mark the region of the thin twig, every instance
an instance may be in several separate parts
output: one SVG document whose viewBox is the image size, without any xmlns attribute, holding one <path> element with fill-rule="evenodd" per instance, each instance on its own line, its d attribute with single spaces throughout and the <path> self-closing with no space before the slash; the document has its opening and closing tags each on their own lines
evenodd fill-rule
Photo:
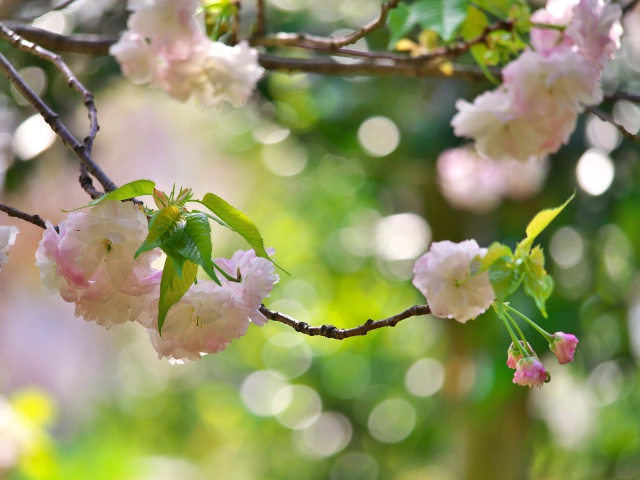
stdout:
<svg viewBox="0 0 640 480">
<path fill-rule="evenodd" d="M 370 331 L 385 327 L 393 327 L 402 320 L 417 316 L 426 315 L 431 313 L 429 306 L 425 305 L 416 305 L 396 315 L 382 320 L 376 321 L 370 319 L 360 326 L 348 329 L 341 329 L 331 325 L 311 326 L 304 322 L 298 321 L 287 315 L 279 312 L 271 311 L 263 305 L 258 310 L 270 320 L 286 324 L 298 332 L 310 336 L 322 336 L 327 338 L 340 340 L 351 337 L 358 336 L 364 336 Z"/>
<path fill-rule="evenodd" d="M 31 215 L 9 206 L 0 203 L 0 211 L 4 212 L 10 216 L 13 217 L 19 218 L 35 225 L 44 229 L 46 229 L 46 225 L 42 218 L 38 215 Z"/>
<path fill-rule="evenodd" d="M 586 110 L 595 115 L 602 120 L 611 124 L 626 138 L 636 143 L 640 143 L 640 136 L 634 134 L 630 132 L 622 125 L 616 122 L 612 116 L 601 110 L 594 107 L 587 107 Z"/>
<path fill-rule="evenodd" d="M 79 182 L 84 191 L 90 195 L 93 200 L 105 194 L 99 191 L 94 187 L 93 182 L 86 167 L 84 163 L 80 163 L 80 171 Z"/>
<path fill-rule="evenodd" d="M 633 9 L 638 3 L 639 0 L 632 0 L 626 5 L 622 8 L 623 15 L 627 13 Z"/>
<path fill-rule="evenodd" d="M 266 27 L 266 12 L 265 7 L 264 0 L 257 0 L 256 5 L 256 20 L 254 25 L 252 34 L 256 37 L 264 35 Z"/>
<path fill-rule="evenodd" d="M 97 110 L 95 106 L 93 94 L 80 82 L 63 60 L 61 56 L 45 49 L 34 43 L 25 40 L 13 31 L 1 24 L 0 25 L 0 37 L 10 43 L 13 47 L 31 54 L 44 61 L 52 63 L 64 77 L 70 87 L 80 94 L 83 99 L 85 107 L 87 108 L 90 125 L 89 133 L 84 141 L 87 152 L 91 156 L 93 144 L 99 128 L 97 117 Z"/>
<path fill-rule="evenodd" d="M 36 110 L 51 127 L 54 132 L 58 135 L 66 146 L 71 149 L 79 160 L 85 165 L 87 169 L 102 185 L 106 191 L 115 190 L 116 186 L 93 160 L 86 150 L 85 145 L 79 142 L 73 135 L 59 118 L 57 114 L 37 95 L 18 73 L 8 60 L 0 53 L 0 70 L 11 82 L 14 86 L 23 96 Z"/>
</svg>

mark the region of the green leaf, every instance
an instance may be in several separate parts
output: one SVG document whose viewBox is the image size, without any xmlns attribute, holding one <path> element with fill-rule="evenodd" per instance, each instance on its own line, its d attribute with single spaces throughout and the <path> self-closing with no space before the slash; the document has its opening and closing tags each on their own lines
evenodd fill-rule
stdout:
<svg viewBox="0 0 640 480">
<path fill-rule="evenodd" d="M 488 270 L 498 259 L 503 258 L 512 259 L 513 255 L 511 249 L 507 246 L 497 242 L 494 242 L 488 249 L 484 257 L 481 258 L 479 269 L 477 272 L 478 274 Z"/>
<path fill-rule="evenodd" d="M 246 214 L 232 206 L 224 200 L 216 195 L 208 192 L 200 202 L 215 214 L 233 230 L 242 236 L 254 250 L 257 256 L 269 259 L 269 256 L 265 249 L 263 239 L 256 225 Z"/>
<path fill-rule="evenodd" d="M 411 12 L 410 19 L 413 19 L 425 29 L 434 31 L 438 33 L 444 41 L 450 41 L 455 34 L 458 28 L 466 18 L 468 1 L 466 0 L 420 0 L 415 3 L 410 5 Z"/>
<path fill-rule="evenodd" d="M 173 258 L 169 257 L 165 263 L 160 284 L 160 294 L 158 308 L 158 330 L 161 335 L 163 325 L 170 307 L 177 303 L 184 295 L 196 279 L 198 266 L 190 261 L 185 261 L 182 268 L 182 276 L 178 275 L 175 266 Z"/>
<path fill-rule="evenodd" d="M 411 17 L 411 11 L 408 5 L 401 3 L 389 13 L 387 25 L 390 32 L 390 38 L 388 48 L 393 49 L 398 41 L 405 37 L 412 29 L 416 22 Z"/>
<path fill-rule="evenodd" d="M 485 14 L 477 8 L 473 6 L 469 6 L 467 10 L 467 15 L 460 27 L 460 33 L 465 41 L 471 40 L 476 38 L 483 34 L 486 27 L 490 24 Z"/>
<path fill-rule="evenodd" d="M 184 228 L 185 220 L 181 216 L 180 210 L 175 206 L 168 206 L 155 214 L 150 223 L 148 235 L 144 242 L 136 252 L 134 258 L 136 258 L 142 253 L 160 246 L 165 242 L 180 228 Z"/>
<path fill-rule="evenodd" d="M 526 232 L 527 237 L 520 243 L 519 247 L 524 252 L 528 252 L 532 245 L 534 239 L 547 227 L 575 196 L 575 191 L 568 200 L 561 206 L 555 208 L 543 210 L 536 214 L 527 227 Z"/>
<path fill-rule="evenodd" d="M 474 0 L 475 5 L 480 9 L 487 12 L 496 17 L 503 20 L 510 18 L 514 7 L 520 8 L 527 3 L 522 0 Z"/>
<path fill-rule="evenodd" d="M 549 276 L 544 268 L 545 260 L 544 253 L 538 244 L 531 252 L 525 260 L 524 279 L 523 285 L 525 293 L 534 299 L 536 304 L 545 318 L 547 317 L 545 305 L 546 301 L 552 293 L 554 284 L 552 277 Z"/>
<path fill-rule="evenodd" d="M 182 256 L 191 262 L 201 266 L 210 277 L 219 284 L 220 283 L 213 268 L 212 255 L 211 235 L 209 222 L 205 214 L 199 213 L 190 213 L 184 215 L 185 223 L 184 228 L 177 229 L 164 245 L 169 251 L 174 252 Z"/>
<path fill-rule="evenodd" d="M 494 262 L 489 269 L 489 278 L 498 302 L 504 302 L 508 296 L 516 290 L 520 286 L 522 279 L 521 268 L 517 263 L 505 257 L 501 257 Z"/>
<path fill-rule="evenodd" d="M 126 184 L 93 200 L 86 205 L 70 210 L 62 210 L 65 212 L 69 212 L 79 210 L 90 206 L 94 206 L 105 200 L 125 200 L 139 196 L 146 195 L 152 195 L 155 187 L 155 182 L 148 180 L 137 180 Z"/>
</svg>

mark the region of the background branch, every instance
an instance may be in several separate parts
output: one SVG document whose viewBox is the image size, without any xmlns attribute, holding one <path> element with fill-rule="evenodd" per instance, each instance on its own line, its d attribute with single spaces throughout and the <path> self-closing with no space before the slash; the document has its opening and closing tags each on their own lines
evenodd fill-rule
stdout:
<svg viewBox="0 0 640 480">
<path fill-rule="evenodd" d="M 57 114 L 46 104 L 24 80 L 4 55 L 0 54 L 0 69 L 16 88 L 44 119 L 61 139 L 65 145 L 71 149 L 89 173 L 97 179 L 106 191 L 115 190 L 116 186 L 91 158 L 91 151 L 94 139 L 99 128 L 97 120 L 97 113 L 93 99 L 93 94 L 86 89 L 77 79 L 60 56 L 39 46 L 27 41 L 0 23 L 0 38 L 3 38 L 16 48 L 33 54 L 39 58 L 53 63 L 65 77 L 69 86 L 81 94 L 89 113 L 90 125 L 90 131 L 83 143 L 79 142 L 59 118 Z"/>
<path fill-rule="evenodd" d="M 375 321 L 370 319 L 360 326 L 348 329 L 344 329 L 338 328 L 332 325 L 311 326 L 304 322 L 300 322 L 285 314 L 278 312 L 271 311 L 262 304 L 259 311 L 270 320 L 286 324 L 298 332 L 310 336 L 322 336 L 327 338 L 340 340 L 351 337 L 358 336 L 364 336 L 370 331 L 385 327 L 393 327 L 401 321 L 412 317 L 426 315 L 431 313 L 430 309 L 428 305 L 416 305 L 394 316 L 381 320 Z"/>
<path fill-rule="evenodd" d="M 626 138 L 636 143 L 640 143 L 640 136 L 634 134 L 630 132 L 622 125 L 616 122 L 612 116 L 601 110 L 594 107 L 587 107 L 586 110 L 595 115 L 602 120 L 611 124 Z"/>
<path fill-rule="evenodd" d="M 9 216 L 21 219 L 33 224 L 44 229 L 46 229 L 45 223 L 42 218 L 38 215 L 31 215 L 9 206 L 0 203 L 0 211 L 4 212 Z"/>
</svg>

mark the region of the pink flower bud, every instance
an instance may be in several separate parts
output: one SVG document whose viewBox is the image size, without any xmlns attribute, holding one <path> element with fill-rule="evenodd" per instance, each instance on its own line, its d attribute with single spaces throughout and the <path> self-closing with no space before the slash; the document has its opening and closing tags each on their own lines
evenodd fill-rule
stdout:
<svg viewBox="0 0 640 480">
<path fill-rule="evenodd" d="M 512 382 L 521 385 L 530 387 L 534 386 L 541 388 L 543 383 L 550 381 L 550 376 L 540 361 L 537 357 L 526 357 L 521 359 L 517 362 L 516 371 Z"/>
<path fill-rule="evenodd" d="M 552 341 L 549 346 L 551 350 L 556 356 L 560 364 L 565 364 L 573 361 L 576 347 L 578 343 L 577 337 L 571 334 L 567 334 L 562 332 L 555 333 Z"/>
<path fill-rule="evenodd" d="M 512 369 L 516 369 L 518 361 L 523 358 L 522 354 L 520 349 L 516 348 L 516 347 L 512 342 L 508 350 L 507 366 Z M 527 348 L 532 352 L 534 351 L 527 342 Z M 521 348 L 524 348 L 524 344 L 523 341 L 520 341 Z"/>
</svg>

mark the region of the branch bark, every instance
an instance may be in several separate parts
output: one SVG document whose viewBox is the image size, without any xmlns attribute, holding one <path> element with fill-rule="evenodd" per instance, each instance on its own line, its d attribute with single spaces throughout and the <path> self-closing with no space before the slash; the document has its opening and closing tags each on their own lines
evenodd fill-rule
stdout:
<svg viewBox="0 0 640 480">
<path fill-rule="evenodd" d="M 279 312 L 271 311 L 262 304 L 259 310 L 266 317 L 271 320 L 286 324 L 298 332 L 310 336 L 322 336 L 327 338 L 340 340 L 356 336 L 363 336 L 373 330 L 386 327 L 394 327 L 401 321 L 412 317 L 426 315 L 431 313 L 430 309 L 428 305 L 416 305 L 394 316 L 381 320 L 375 321 L 370 319 L 360 326 L 348 329 L 344 329 L 338 328 L 332 325 L 311 326 L 304 322 L 298 321 L 287 315 Z"/>
<path fill-rule="evenodd" d="M 4 212 L 9 216 L 21 219 L 33 224 L 41 228 L 46 229 L 45 221 L 38 215 L 31 215 L 14 208 L 0 203 L 0 211 Z"/>
<path fill-rule="evenodd" d="M 593 107 L 587 107 L 586 110 L 595 115 L 603 121 L 607 122 L 611 124 L 626 138 L 636 143 L 640 143 L 640 136 L 634 134 L 630 132 L 622 125 L 616 122 L 612 116 L 605 112 L 597 108 Z"/>
</svg>

